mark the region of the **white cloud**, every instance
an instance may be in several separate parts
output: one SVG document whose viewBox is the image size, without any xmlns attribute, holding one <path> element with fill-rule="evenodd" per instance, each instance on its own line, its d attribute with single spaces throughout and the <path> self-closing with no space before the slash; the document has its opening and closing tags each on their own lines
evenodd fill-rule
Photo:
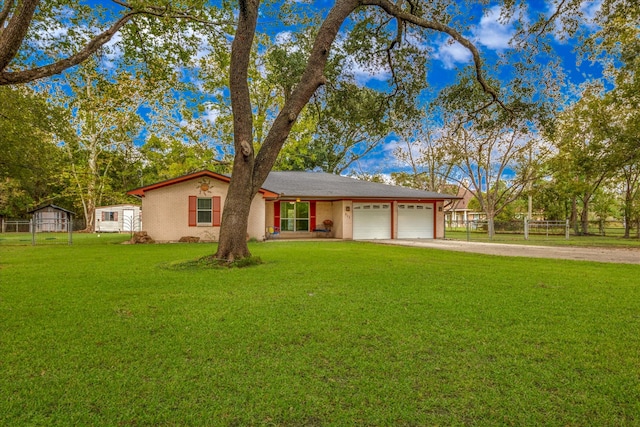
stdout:
<svg viewBox="0 0 640 427">
<path fill-rule="evenodd" d="M 352 56 L 349 55 L 345 57 L 344 67 L 347 71 L 352 73 L 357 83 L 358 84 L 364 86 L 371 81 L 385 81 L 390 77 L 391 73 L 388 67 L 384 64 L 370 62 L 368 63 L 363 63 L 358 61 Z M 343 38 L 338 38 L 335 43 L 335 47 L 336 51 L 341 51 L 344 40 Z"/>
<path fill-rule="evenodd" d="M 380 81 L 386 81 L 390 76 L 390 72 L 388 68 L 380 65 L 362 64 L 357 62 L 351 57 L 347 57 L 345 66 L 354 76 L 357 83 L 364 86 L 369 82 L 373 80 Z"/>
<path fill-rule="evenodd" d="M 481 44 L 492 50 L 503 50 L 509 48 L 509 43 L 515 32 L 512 22 L 501 22 L 501 10 L 499 6 L 493 6 L 481 19 L 479 25 L 472 30 L 475 40 Z"/>
<path fill-rule="evenodd" d="M 600 11 L 602 7 L 602 0 L 593 0 L 591 1 L 583 2 L 580 7 L 581 12 L 583 13 L 588 22 L 593 22 L 597 15 Z"/>
<path fill-rule="evenodd" d="M 472 58 L 471 52 L 459 43 L 449 39 L 437 43 L 433 58 L 442 62 L 444 69 L 453 69 L 457 67 L 457 64 L 465 64 L 471 62 Z"/>
<path fill-rule="evenodd" d="M 293 40 L 293 34 L 289 31 L 283 31 L 278 33 L 275 37 L 274 42 L 277 45 L 287 45 L 292 44 Z"/>
<path fill-rule="evenodd" d="M 215 124 L 217 120 L 220 116 L 220 111 L 216 108 L 217 107 L 213 104 L 210 103 L 205 106 L 205 111 L 203 115 L 201 117 L 203 121 L 208 122 L 212 124 Z"/>
<path fill-rule="evenodd" d="M 483 46 L 491 50 L 504 50 L 510 47 L 509 43 L 515 32 L 515 30 L 512 22 L 501 22 L 501 7 L 495 6 L 488 10 L 477 25 L 470 28 L 471 36 L 467 38 L 477 46 Z M 435 43 L 435 52 L 433 55 L 433 59 L 441 61 L 445 69 L 454 69 L 460 64 L 466 64 L 472 62 L 472 55 L 469 50 L 457 42 L 450 38 L 441 39 Z"/>
</svg>

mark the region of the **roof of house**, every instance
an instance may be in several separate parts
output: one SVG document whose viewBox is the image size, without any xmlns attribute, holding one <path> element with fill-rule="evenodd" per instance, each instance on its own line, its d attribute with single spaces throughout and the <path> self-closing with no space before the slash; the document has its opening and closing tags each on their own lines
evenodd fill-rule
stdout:
<svg viewBox="0 0 640 427">
<path fill-rule="evenodd" d="M 457 196 L 402 187 L 372 182 L 321 172 L 271 172 L 262 186 L 272 192 L 279 194 L 281 198 L 299 197 L 314 198 L 358 198 L 365 199 L 369 198 L 386 199 L 457 199 Z"/>
<path fill-rule="evenodd" d="M 272 171 L 263 184 L 261 191 L 265 197 L 270 199 L 287 198 L 339 199 L 343 198 L 360 199 L 396 199 L 418 200 L 435 199 L 439 200 L 448 199 L 458 199 L 458 196 L 372 182 L 321 172 L 284 171 L 286 172 Z M 205 176 L 227 182 L 231 181 L 229 176 L 215 173 L 207 170 L 198 172 L 152 184 L 129 191 L 128 194 L 143 197 L 145 192 L 156 189 Z"/>
</svg>

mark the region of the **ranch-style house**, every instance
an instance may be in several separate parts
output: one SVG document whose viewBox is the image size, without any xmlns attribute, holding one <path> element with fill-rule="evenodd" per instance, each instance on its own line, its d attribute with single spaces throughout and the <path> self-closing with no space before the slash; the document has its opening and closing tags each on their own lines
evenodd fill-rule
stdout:
<svg viewBox="0 0 640 427">
<path fill-rule="evenodd" d="M 247 237 L 262 240 L 277 235 L 282 238 L 299 238 L 328 237 L 351 240 L 386 239 L 431 239 L 444 237 L 444 205 L 456 196 L 376 183 L 320 172 L 271 172 L 251 204 Z M 156 241 L 176 241 L 185 236 L 199 237 L 203 241 L 218 241 L 221 219 L 230 180 L 228 176 L 204 170 L 135 189 L 127 193 L 141 199 L 145 231 Z"/>
</svg>

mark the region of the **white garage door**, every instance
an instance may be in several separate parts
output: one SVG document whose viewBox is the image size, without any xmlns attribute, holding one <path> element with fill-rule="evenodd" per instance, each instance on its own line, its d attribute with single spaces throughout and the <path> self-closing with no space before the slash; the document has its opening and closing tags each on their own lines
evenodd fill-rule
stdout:
<svg viewBox="0 0 640 427">
<path fill-rule="evenodd" d="M 380 239 L 391 239 L 391 203 L 354 203 L 353 208 L 353 240 Z"/>
<path fill-rule="evenodd" d="M 427 238 L 434 238 L 434 227 L 433 204 L 401 204 L 398 204 L 398 239 Z"/>
</svg>

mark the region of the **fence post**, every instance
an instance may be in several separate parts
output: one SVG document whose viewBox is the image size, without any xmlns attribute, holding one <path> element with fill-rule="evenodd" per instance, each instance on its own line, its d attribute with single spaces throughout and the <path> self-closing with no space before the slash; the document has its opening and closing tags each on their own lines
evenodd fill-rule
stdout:
<svg viewBox="0 0 640 427">
<path fill-rule="evenodd" d="M 73 223 L 73 217 L 71 214 L 67 213 L 67 219 L 68 239 L 68 244 L 71 245 L 72 245 L 72 241 Z"/>
<path fill-rule="evenodd" d="M 470 221 L 467 220 L 466 225 L 467 237 L 467 241 L 470 241 Z"/>
<path fill-rule="evenodd" d="M 524 238 L 525 240 L 529 240 L 529 226 L 528 219 L 526 216 L 524 219 Z"/>
<path fill-rule="evenodd" d="M 32 236 L 32 246 L 35 246 L 36 244 L 36 225 L 33 219 L 33 218 L 29 220 L 29 224 Z"/>
<path fill-rule="evenodd" d="M 566 219 L 565 234 L 565 239 L 568 240 L 569 240 L 569 235 L 570 223 L 569 219 Z"/>
</svg>

